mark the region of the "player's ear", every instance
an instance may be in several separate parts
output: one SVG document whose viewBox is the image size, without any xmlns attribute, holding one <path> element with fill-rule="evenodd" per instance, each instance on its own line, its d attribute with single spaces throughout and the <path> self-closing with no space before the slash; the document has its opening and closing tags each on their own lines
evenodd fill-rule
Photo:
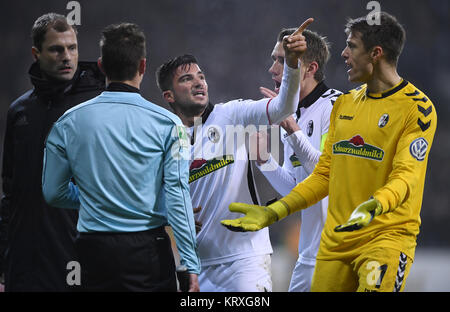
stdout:
<svg viewBox="0 0 450 312">
<path fill-rule="evenodd" d="M 165 90 L 167 91 L 163 91 L 162 95 L 165 101 L 170 104 L 175 102 L 174 95 L 172 91 L 170 90 Z"/>
<path fill-rule="evenodd" d="M 370 55 L 374 62 L 378 62 L 380 59 L 380 58 L 384 56 L 384 51 L 382 47 L 380 46 L 376 46 L 372 48 Z"/>
<path fill-rule="evenodd" d="M 146 58 L 144 58 L 140 60 L 139 67 L 139 73 L 140 75 L 144 75 L 146 70 Z"/>
<path fill-rule="evenodd" d="M 314 61 L 312 62 L 308 65 L 307 72 L 307 74 L 312 77 L 313 77 L 319 68 L 318 62 Z"/>
<path fill-rule="evenodd" d="M 102 62 L 102 58 L 100 56 L 97 61 L 98 68 L 99 68 L 102 73 L 106 75 L 103 68 Z"/>
<path fill-rule="evenodd" d="M 38 61 L 39 60 L 40 52 L 38 48 L 34 46 L 31 49 L 31 51 L 34 61 Z"/>
</svg>

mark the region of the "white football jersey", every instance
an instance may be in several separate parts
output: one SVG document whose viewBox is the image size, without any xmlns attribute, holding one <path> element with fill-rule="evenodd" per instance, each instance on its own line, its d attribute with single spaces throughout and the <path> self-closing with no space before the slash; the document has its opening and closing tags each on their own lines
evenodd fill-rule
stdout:
<svg viewBox="0 0 450 312">
<path fill-rule="evenodd" d="M 222 104 L 208 106 L 200 123 L 188 129 L 192 139 L 190 174 L 189 180 L 191 196 L 193 207 L 202 207 L 201 211 L 195 214 L 194 218 L 202 223 L 201 231 L 197 235 L 198 253 L 203 266 L 218 264 L 254 256 L 273 253 L 267 228 L 256 232 L 234 232 L 221 225 L 220 221 L 226 219 L 234 219 L 242 216 L 242 214 L 230 212 L 228 208 L 232 202 L 255 203 L 256 196 L 252 185 L 253 181 L 249 172 L 248 147 L 246 143 L 248 136 L 273 122 L 279 122 L 295 111 L 298 101 L 300 74 L 299 68 L 291 69 L 285 63 L 282 83 L 279 95 L 273 99 L 249 100 L 235 100 Z"/>
<path fill-rule="evenodd" d="M 232 261 L 252 256 L 272 253 L 272 249 L 267 228 L 257 232 L 233 232 L 221 225 L 220 221 L 226 219 L 234 219 L 242 216 L 241 214 L 230 212 L 228 206 L 233 202 L 254 203 L 255 193 L 253 182 L 248 173 L 249 167 L 248 148 L 245 137 L 257 131 L 258 127 L 246 124 L 239 120 L 242 115 L 243 107 L 250 105 L 250 101 L 233 101 L 216 105 L 203 125 L 197 128 L 195 142 L 191 151 L 190 180 L 190 188 L 193 207 L 201 206 L 202 210 L 193 217 L 202 223 L 202 230 L 197 234 L 198 253 L 203 265 L 210 265 Z M 236 123 L 247 126 L 232 126 Z M 194 127 L 189 129 L 191 134 Z"/>
<path fill-rule="evenodd" d="M 320 83 L 311 93 L 300 102 L 299 109 L 299 113 L 293 115 L 297 122 L 301 130 L 289 135 L 282 128 L 280 129 L 281 139 L 284 145 L 284 165 L 281 167 L 271 158 L 267 168 L 271 168 L 273 170 L 264 170 L 264 166 L 259 168 L 271 184 L 282 196 L 286 196 L 298 183 L 302 181 L 311 174 L 320 155 L 322 141 L 328 132 L 330 115 L 334 101 L 342 93 L 336 90 L 327 88 L 324 83 Z M 302 219 L 299 243 L 299 262 L 310 265 L 315 265 L 315 260 L 319 245 L 322 230 L 326 219 L 328 203 L 328 196 L 317 203 L 301 211 L 301 219 Z M 310 145 L 310 150 L 306 156 L 300 147 L 301 143 L 306 138 Z"/>
</svg>

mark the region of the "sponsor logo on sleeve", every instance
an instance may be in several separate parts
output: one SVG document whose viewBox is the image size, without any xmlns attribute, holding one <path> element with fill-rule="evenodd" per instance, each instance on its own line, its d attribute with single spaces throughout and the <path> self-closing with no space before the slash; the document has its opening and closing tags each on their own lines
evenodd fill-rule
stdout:
<svg viewBox="0 0 450 312">
<path fill-rule="evenodd" d="M 422 136 L 421 138 L 415 139 L 410 145 L 410 153 L 412 157 L 419 161 L 423 161 L 425 159 L 428 148 L 428 143 Z"/>
</svg>

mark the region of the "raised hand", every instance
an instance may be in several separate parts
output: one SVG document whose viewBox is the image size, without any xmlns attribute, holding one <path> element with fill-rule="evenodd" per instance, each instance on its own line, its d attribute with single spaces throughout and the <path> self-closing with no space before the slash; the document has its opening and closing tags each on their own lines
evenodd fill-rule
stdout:
<svg viewBox="0 0 450 312">
<path fill-rule="evenodd" d="M 315 20 L 312 18 L 308 18 L 294 33 L 290 35 L 283 38 L 283 47 L 285 51 L 285 59 L 288 66 L 292 68 L 298 68 L 298 60 L 307 49 L 307 45 L 305 37 L 302 35 L 303 31 Z"/>
<path fill-rule="evenodd" d="M 277 96 L 277 93 L 276 92 L 265 87 L 260 87 L 259 89 L 261 94 L 265 97 L 268 98 L 272 98 Z"/>
<path fill-rule="evenodd" d="M 288 117 L 280 123 L 280 126 L 286 131 L 288 135 L 290 135 L 296 131 L 301 129 L 300 128 L 300 127 L 292 116 L 290 116 Z"/>
</svg>

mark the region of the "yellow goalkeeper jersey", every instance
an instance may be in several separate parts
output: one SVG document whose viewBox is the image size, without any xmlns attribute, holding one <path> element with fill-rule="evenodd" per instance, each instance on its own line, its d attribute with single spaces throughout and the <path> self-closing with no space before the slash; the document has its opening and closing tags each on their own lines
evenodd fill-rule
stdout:
<svg viewBox="0 0 450 312">
<path fill-rule="evenodd" d="M 314 171 L 308 178 L 294 188 L 310 205 L 318 201 L 329 193 L 328 216 L 323 230 L 317 258 L 324 260 L 352 258 L 363 250 L 376 247 L 387 247 L 400 250 L 413 259 L 420 222 L 420 214 L 428 157 L 437 125 L 437 115 L 431 100 L 417 88 L 403 79 L 399 84 L 380 94 L 369 93 L 364 85 L 340 96 L 336 101 L 331 114 L 329 131 L 324 150 Z M 376 217 L 367 227 L 351 232 L 334 232 L 335 227 L 346 222 L 355 208 L 372 196 L 379 200 L 383 208 L 383 214 Z"/>
</svg>

